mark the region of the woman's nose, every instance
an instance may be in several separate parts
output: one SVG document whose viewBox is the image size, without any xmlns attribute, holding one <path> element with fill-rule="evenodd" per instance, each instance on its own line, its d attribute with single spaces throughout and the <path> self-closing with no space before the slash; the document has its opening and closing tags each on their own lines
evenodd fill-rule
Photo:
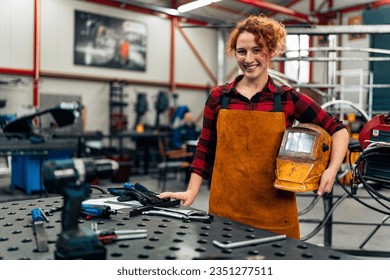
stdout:
<svg viewBox="0 0 390 280">
<path fill-rule="evenodd" d="M 254 54 L 250 51 L 249 50 L 246 54 L 245 59 L 245 61 L 250 62 L 254 60 Z"/>
</svg>

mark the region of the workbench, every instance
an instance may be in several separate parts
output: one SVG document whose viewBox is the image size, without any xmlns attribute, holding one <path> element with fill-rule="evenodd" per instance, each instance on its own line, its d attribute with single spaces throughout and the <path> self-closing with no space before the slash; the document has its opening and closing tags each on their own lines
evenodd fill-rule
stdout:
<svg viewBox="0 0 390 280">
<path fill-rule="evenodd" d="M 153 260 L 232 259 L 305 260 L 326 260 L 357 259 L 355 257 L 333 250 L 290 238 L 277 241 L 231 249 L 221 249 L 213 244 L 214 239 L 223 243 L 235 242 L 275 236 L 276 234 L 231 221 L 221 217 L 215 216 L 211 222 L 189 221 L 171 217 L 139 215 L 133 217 L 129 215 L 131 208 L 125 208 L 122 213 L 112 216 L 108 219 L 93 218 L 89 220 L 80 217 L 79 228 L 91 228 L 91 223 L 97 222 L 98 229 L 116 229 L 120 230 L 137 229 L 147 229 L 147 237 L 142 239 L 122 240 L 105 245 L 107 252 L 107 259 L 114 260 Z M 54 255 L 58 235 L 61 231 L 61 212 L 53 212 L 49 222 L 44 224 L 48 236 L 49 252 L 38 252 L 32 224 L 31 209 L 38 207 L 47 210 L 63 206 L 63 200 L 61 196 L 45 198 L 0 203 L 0 260 L 17 260 L 21 259 L 40 260 L 54 259 Z M 92 195 L 97 198 L 111 196 L 106 194 Z M 180 205 L 180 210 L 188 208 Z"/>
</svg>

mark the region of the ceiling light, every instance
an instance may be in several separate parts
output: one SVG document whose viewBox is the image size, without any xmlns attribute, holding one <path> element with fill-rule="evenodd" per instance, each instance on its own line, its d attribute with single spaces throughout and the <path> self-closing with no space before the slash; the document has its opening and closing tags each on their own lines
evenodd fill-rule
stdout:
<svg viewBox="0 0 390 280">
<path fill-rule="evenodd" d="M 184 13 L 189 11 L 195 9 L 208 5 L 214 2 L 218 2 L 222 0 L 198 0 L 180 6 L 176 9 L 181 13 Z"/>
</svg>

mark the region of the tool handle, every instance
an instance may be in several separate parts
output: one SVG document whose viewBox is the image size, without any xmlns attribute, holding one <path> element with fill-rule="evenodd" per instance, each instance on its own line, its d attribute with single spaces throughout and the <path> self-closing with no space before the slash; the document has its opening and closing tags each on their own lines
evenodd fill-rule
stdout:
<svg viewBox="0 0 390 280">
<path fill-rule="evenodd" d="M 135 188 L 136 187 L 132 184 L 128 182 L 127 183 L 123 183 L 125 184 L 123 185 L 125 189 L 126 189 L 130 190 Z"/>
<path fill-rule="evenodd" d="M 112 187 L 107 189 L 109 193 L 115 196 L 120 196 L 125 195 L 129 193 L 128 189 L 122 188 L 116 188 Z"/>
<path fill-rule="evenodd" d="M 83 204 L 82 203 L 81 209 L 85 214 L 90 215 L 97 217 L 105 218 L 109 218 L 112 213 L 113 215 L 113 211 L 112 211 L 110 206 L 99 205 Z"/>
<path fill-rule="evenodd" d="M 42 214 L 41 209 L 37 208 L 35 208 L 31 210 L 31 212 L 32 218 L 34 222 L 39 221 L 43 221 L 45 220 Z"/>
</svg>

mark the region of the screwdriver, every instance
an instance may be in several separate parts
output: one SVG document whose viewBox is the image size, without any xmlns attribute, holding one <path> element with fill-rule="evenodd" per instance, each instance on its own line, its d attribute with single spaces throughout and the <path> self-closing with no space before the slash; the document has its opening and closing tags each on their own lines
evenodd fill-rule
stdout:
<svg viewBox="0 0 390 280">
<path fill-rule="evenodd" d="M 86 219 L 90 219 L 93 217 L 103 218 L 107 219 L 111 217 L 111 215 L 115 215 L 123 212 L 116 210 L 112 210 L 110 206 L 103 205 L 83 204 L 81 206 L 81 211 L 85 216 L 86 214 Z"/>
</svg>

